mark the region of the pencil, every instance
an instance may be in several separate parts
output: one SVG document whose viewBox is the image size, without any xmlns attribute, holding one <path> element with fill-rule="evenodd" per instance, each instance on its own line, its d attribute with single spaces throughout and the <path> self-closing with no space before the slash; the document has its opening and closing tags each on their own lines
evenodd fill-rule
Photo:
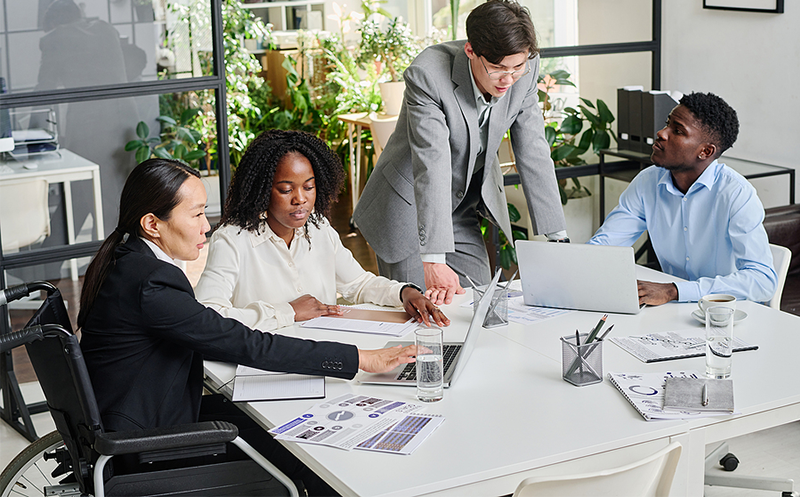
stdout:
<svg viewBox="0 0 800 497">
<path fill-rule="evenodd" d="M 598 341 L 602 341 L 610 332 L 614 326 L 613 323 L 600 337 L 598 340 Z"/>
<path fill-rule="evenodd" d="M 598 333 L 602 327 L 605 323 L 606 319 L 608 318 L 608 314 L 604 314 L 599 321 L 595 328 L 591 332 L 585 342 L 585 344 L 591 343 L 596 337 Z"/>
</svg>

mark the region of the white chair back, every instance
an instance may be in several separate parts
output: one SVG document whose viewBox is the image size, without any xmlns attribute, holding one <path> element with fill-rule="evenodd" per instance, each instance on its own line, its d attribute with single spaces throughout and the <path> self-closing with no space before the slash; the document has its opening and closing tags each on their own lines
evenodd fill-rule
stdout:
<svg viewBox="0 0 800 497">
<path fill-rule="evenodd" d="M 565 497 L 570 496 L 611 496 L 616 497 L 629 496 L 644 497 L 649 496 L 668 497 L 682 448 L 681 443 L 673 442 L 665 448 L 642 460 L 631 464 L 611 469 L 582 474 L 550 477 L 533 477 L 522 481 L 514 493 L 514 497 L 553 496 Z"/>
<path fill-rule="evenodd" d="M 0 238 L 2 238 L 2 252 L 11 252 L 40 241 L 50 234 L 50 223 L 48 203 L 48 182 L 43 179 L 31 179 L 31 180 L 7 182 L 0 183 Z"/>
<path fill-rule="evenodd" d="M 769 307 L 780 310 L 780 304 L 782 295 L 792 256 L 791 251 L 787 248 L 779 245 L 769 244 L 773 259 L 773 266 L 777 275 L 777 285 L 776 290 L 772 298 L 768 303 Z"/>
</svg>

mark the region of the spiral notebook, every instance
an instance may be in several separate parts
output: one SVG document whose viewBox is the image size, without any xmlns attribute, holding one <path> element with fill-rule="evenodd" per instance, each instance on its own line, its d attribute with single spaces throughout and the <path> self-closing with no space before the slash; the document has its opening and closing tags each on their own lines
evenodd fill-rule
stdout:
<svg viewBox="0 0 800 497">
<path fill-rule="evenodd" d="M 608 373 L 609 380 L 645 420 L 672 419 L 687 419 L 705 417 L 718 416 L 721 412 L 703 412 L 695 410 L 669 411 L 664 409 L 665 392 L 667 379 L 672 378 L 685 378 L 700 379 L 700 375 L 694 371 L 669 371 L 660 373 Z"/>
</svg>

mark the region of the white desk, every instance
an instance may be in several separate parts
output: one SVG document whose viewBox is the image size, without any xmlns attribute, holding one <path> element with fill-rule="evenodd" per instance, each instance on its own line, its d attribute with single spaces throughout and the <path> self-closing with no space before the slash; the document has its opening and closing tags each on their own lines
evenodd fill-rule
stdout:
<svg viewBox="0 0 800 497">
<path fill-rule="evenodd" d="M 795 381 L 796 354 L 800 347 L 800 318 L 745 301 L 740 308 L 750 316 L 735 329 L 744 340 L 760 345 L 760 350 L 735 354 L 733 365 L 736 406 L 742 415 L 677 421 L 645 421 L 607 380 L 600 384 L 579 388 L 562 381 L 559 337 L 593 327 L 601 313 L 575 312 L 528 327 L 512 323 L 508 327 L 484 330 L 467 367 L 455 386 L 445 391 L 444 400 L 426 408 L 427 412 L 444 414 L 446 422 L 411 456 L 396 456 L 289 443 L 288 448 L 344 495 L 510 495 L 521 480 L 532 475 L 575 473 L 611 467 L 637 460 L 677 440 L 683 444 L 683 453 L 671 495 L 702 495 L 705 444 L 800 419 L 800 382 Z M 645 309 L 637 316 L 611 315 L 608 322 L 616 325 L 613 334 L 630 334 L 702 326 L 689 316 L 696 304 L 671 304 Z M 703 357 L 665 363 L 644 364 L 607 341 L 604 353 L 604 371 L 642 372 L 675 369 L 705 370 Z M 317 401 L 254 402 L 244 408 L 262 425 L 270 428 L 301 413 Z M 351 392 L 414 401 L 414 388 L 360 385 L 356 382 L 327 379 L 327 399 Z M 304 337 L 352 342 L 366 348 L 382 346 L 385 337 L 302 329 Z M 462 338 L 472 311 L 458 306 L 466 296 L 461 296 L 446 310 L 453 323 L 445 332 L 446 341 Z M 234 366 L 207 361 L 206 372 L 214 384 L 221 385 L 233 378 Z M 663 281 L 666 276 L 640 268 L 643 278 Z"/>
<path fill-rule="evenodd" d="M 67 240 L 70 245 L 75 243 L 75 232 L 71 185 L 72 181 L 92 180 L 93 184 L 94 207 L 95 215 L 94 223 L 98 240 L 104 240 L 103 212 L 99 169 L 98 165 L 66 149 L 61 149 L 58 154 L 47 154 L 34 156 L 28 160 L 14 161 L 0 161 L 0 164 L 9 166 L 14 172 L 0 174 L 0 181 L 7 185 L 21 182 L 34 178 L 44 178 L 49 184 L 60 183 L 64 184 L 64 196 L 67 230 Z M 74 282 L 78 280 L 77 260 L 70 260 L 71 277 Z M 27 163 L 34 163 L 38 167 L 31 169 L 27 169 L 23 166 Z"/>
</svg>

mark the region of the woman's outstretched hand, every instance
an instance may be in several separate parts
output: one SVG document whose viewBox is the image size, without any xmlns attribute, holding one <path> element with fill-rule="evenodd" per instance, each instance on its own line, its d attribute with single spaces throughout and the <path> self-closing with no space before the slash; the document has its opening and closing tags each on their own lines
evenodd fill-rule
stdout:
<svg viewBox="0 0 800 497">
<path fill-rule="evenodd" d="M 343 311 L 341 307 L 337 305 L 328 305 L 321 302 L 311 295 L 306 294 L 288 303 L 294 308 L 295 316 L 295 322 L 310 320 L 317 317 L 331 315 L 342 315 Z"/>
<path fill-rule="evenodd" d="M 419 323 L 429 326 L 433 325 L 444 326 L 449 326 L 450 321 L 438 307 L 415 288 L 408 286 L 403 291 L 401 297 L 405 311 Z"/>
<path fill-rule="evenodd" d="M 358 350 L 359 358 L 359 368 L 365 372 L 374 373 L 381 373 L 390 371 L 402 364 L 412 363 L 416 361 L 416 345 L 411 345 L 404 347 L 399 345 L 395 347 L 373 350 Z"/>
</svg>

